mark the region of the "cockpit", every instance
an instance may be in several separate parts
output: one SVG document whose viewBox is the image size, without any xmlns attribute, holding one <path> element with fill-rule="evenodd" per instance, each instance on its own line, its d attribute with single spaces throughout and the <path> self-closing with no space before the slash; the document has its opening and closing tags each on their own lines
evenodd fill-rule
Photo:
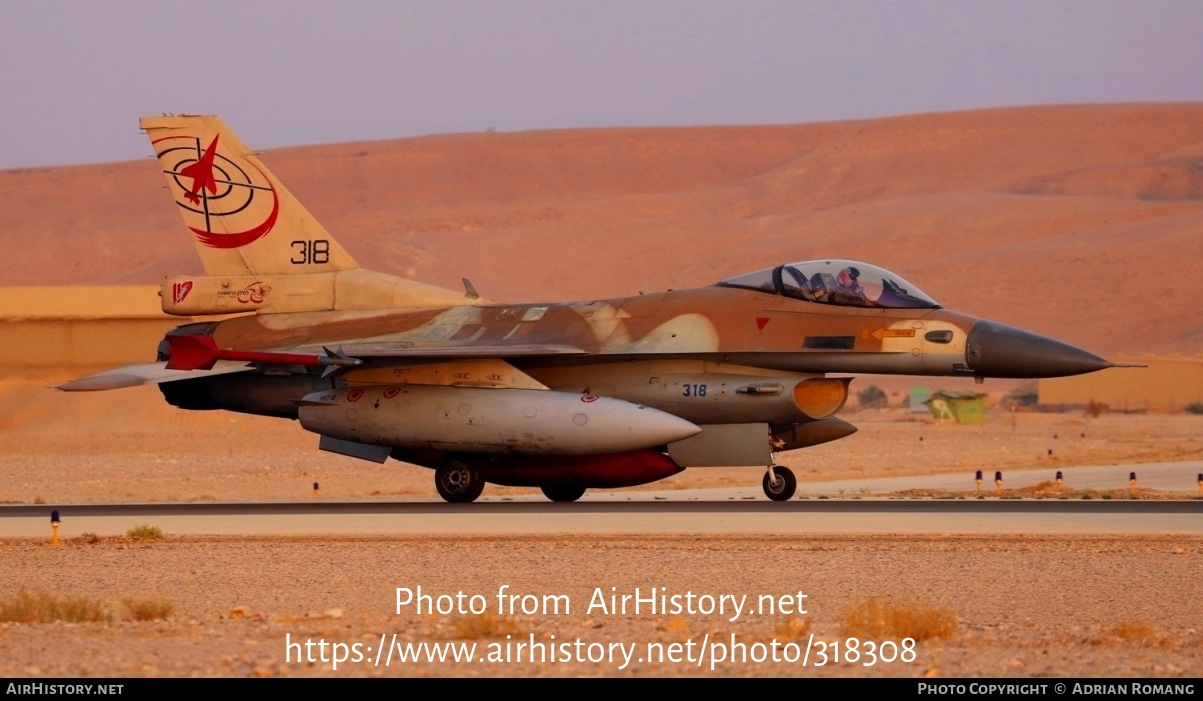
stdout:
<svg viewBox="0 0 1203 701">
<path fill-rule="evenodd" d="M 742 275 L 719 282 L 716 286 L 742 288 L 813 302 L 843 306 L 883 308 L 940 308 L 937 303 L 914 286 L 895 274 L 875 266 L 849 260 L 826 260 L 793 263 Z"/>
</svg>

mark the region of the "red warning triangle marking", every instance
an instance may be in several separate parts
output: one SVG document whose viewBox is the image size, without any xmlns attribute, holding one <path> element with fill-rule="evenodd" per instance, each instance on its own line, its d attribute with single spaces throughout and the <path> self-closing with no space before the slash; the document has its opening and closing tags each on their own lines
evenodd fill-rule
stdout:
<svg viewBox="0 0 1203 701">
<path fill-rule="evenodd" d="M 759 317 L 755 319 L 758 329 L 758 331 L 762 331 L 770 320 L 770 318 L 766 317 Z"/>
</svg>

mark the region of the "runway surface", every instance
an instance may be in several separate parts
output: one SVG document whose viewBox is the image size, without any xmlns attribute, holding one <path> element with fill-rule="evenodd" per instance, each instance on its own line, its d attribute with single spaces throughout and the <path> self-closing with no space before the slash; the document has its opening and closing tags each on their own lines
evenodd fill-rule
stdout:
<svg viewBox="0 0 1203 701">
<path fill-rule="evenodd" d="M 1062 472 L 1064 487 L 1068 489 L 1089 490 L 1127 489 L 1132 472 L 1136 474 L 1139 487 L 1158 490 L 1199 494 L 1199 476 L 1203 471 L 1203 461 L 1181 461 L 1152 463 L 1062 468 L 1054 463 L 1045 468 L 1002 472 L 1003 486 L 1007 489 L 1023 488 L 1054 481 L 1058 471 Z M 865 493 L 877 494 L 915 489 L 931 489 L 962 492 L 976 490 L 974 469 L 961 473 L 949 473 L 940 475 L 854 480 L 799 485 L 799 494 L 853 495 Z M 981 468 L 983 473 L 983 489 L 990 493 L 994 487 L 995 469 Z"/>
<path fill-rule="evenodd" d="M 762 534 L 767 536 L 846 533 L 858 534 L 1203 534 L 1203 499 L 1162 500 L 1138 499 L 1018 499 L 993 497 L 993 474 L 988 474 L 983 498 L 976 498 L 972 476 L 944 475 L 802 485 L 797 499 L 782 503 L 769 502 L 756 487 L 730 489 L 590 492 L 580 502 L 556 505 L 539 497 L 488 499 L 460 506 L 435 500 L 389 501 L 239 503 L 28 505 L 0 505 L 0 537 L 49 537 L 51 510 L 60 511 L 62 538 L 72 538 L 86 532 L 117 536 L 140 524 L 155 525 L 168 535 L 438 535 L 721 534 Z M 1168 488 L 1188 495 L 1201 462 L 1063 469 L 1066 488 L 1118 489 L 1127 486 L 1129 473 L 1136 469 L 1142 488 Z M 963 492 L 961 498 L 888 498 L 880 494 L 913 489 L 942 489 Z M 1035 485 L 1050 478 L 1049 470 L 1003 475 L 1007 488 Z"/>
<path fill-rule="evenodd" d="M 822 500 L 785 502 L 605 502 L 565 504 L 522 502 L 455 505 L 438 502 L 347 502 L 70 505 L 59 507 L 63 538 L 87 532 L 118 536 L 138 524 L 152 524 L 174 535 L 275 535 L 568 534 L 748 534 L 865 533 L 1186 534 L 1203 535 L 1203 501 L 931 500 Z M 0 506 L 0 536 L 36 537 L 50 535 L 49 506 Z"/>
<path fill-rule="evenodd" d="M 982 498 L 976 498 L 973 475 L 943 475 L 803 484 L 796 499 L 782 503 L 769 502 L 758 487 L 715 489 L 640 491 L 590 491 L 582 501 L 569 504 L 550 503 L 540 497 L 485 498 L 473 504 L 455 505 L 436 500 L 331 502 L 318 499 L 305 502 L 0 505 L 0 537 L 49 537 L 51 511 L 60 512 L 60 537 L 69 538 L 82 534 L 121 535 L 138 524 L 155 525 L 168 535 L 317 535 L 688 534 L 922 534 L 1203 534 L 1203 499 L 1163 500 L 1014 499 L 993 497 L 993 472 L 986 472 Z M 1140 487 L 1188 493 L 1197 489 L 1196 478 L 1203 461 L 1070 468 L 1062 469 L 1066 489 L 1119 489 L 1128 487 L 1130 472 L 1137 471 Z M 1006 489 L 1020 488 L 1051 480 L 1056 469 L 1019 471 L 1003 476 Z M 960 498 L 922 499 L 884 496 L 909 490 L 944 490 L 961 493 Z"/>
</svg>

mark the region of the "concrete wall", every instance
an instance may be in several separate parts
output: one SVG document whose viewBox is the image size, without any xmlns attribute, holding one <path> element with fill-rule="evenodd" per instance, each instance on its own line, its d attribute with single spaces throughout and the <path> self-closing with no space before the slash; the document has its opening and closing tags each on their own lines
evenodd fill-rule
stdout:
<svg viewBox="0 0 1203 701">
<path fill-rule="evenodd" d="M 159 308 L 158 288 L 154 286 L 128 286 L 124 287 L 42 287 L 0 288 L 0 375 L 44 374 L 61 372 L 68 374 L 154 360 L 158 343 L 168 330 L 194 319 L 164 315 Z"/>
</svg>

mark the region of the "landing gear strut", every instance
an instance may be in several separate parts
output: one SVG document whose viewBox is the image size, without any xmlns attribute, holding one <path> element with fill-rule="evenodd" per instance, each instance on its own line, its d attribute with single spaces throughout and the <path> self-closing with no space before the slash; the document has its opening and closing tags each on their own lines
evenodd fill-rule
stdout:
<svg viewBox="0 0 1203 701">
<path fill-rule="evenodd" d="M 762 484 L 764 492 L 769 499 L 776 501 L 786 501 L 793 497 L 796 491 L 797 484 L 795 476 L 788 468 L 780 466 L 770 466 L 763 479 Z"/>
<path fill-rule="evenodd" d="M 485 483 L 476 467 L 461 459 L 452 458 L 445 461 L 435 469 L 435 486 L 439 494 L 445 501 L 453 503 L 468 503 L 474 501 L 481 495 Z"/>
</svg>

